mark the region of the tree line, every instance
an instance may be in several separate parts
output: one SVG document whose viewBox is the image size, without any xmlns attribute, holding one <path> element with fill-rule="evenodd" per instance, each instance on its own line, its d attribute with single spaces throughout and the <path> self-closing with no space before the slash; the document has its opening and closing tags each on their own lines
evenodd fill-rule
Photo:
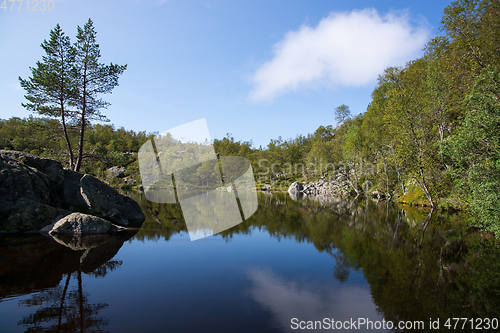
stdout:
<svg viewBox="0 0 500 333">
<path fill-rule="evenodd" d="M 112 125 L 106 124 L 86 124 L 86 137 L 83 147 L 83 156 L 80 172 L 91 174 L 101 178 L 106 175 L 106 170 L 113 166 L 124 166 L 129 169 L 133 176 L 140 180 L 137 158 L 137 153 L 142 144 L 156 133 L 137 132 L 120 128 L 116 128 Z M 65 167 L 69 168 L 68 151 L 61 124 L 57 119 L 29 117 L 24 119 L 14 117 L 6 120 L 0 119 L 0 149 L 21 151 L 60 161 Z M 67 134 L 71 144 L 77 145 L 79 140 L 79 128 L 68 128 Z"/>
</svg>

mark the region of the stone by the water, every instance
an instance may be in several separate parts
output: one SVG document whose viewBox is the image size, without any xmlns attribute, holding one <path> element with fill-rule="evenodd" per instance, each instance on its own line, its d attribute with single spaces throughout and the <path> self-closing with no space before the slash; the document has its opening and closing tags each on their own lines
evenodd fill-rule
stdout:
<svg viewBox="0 0 500 333">
<path fill-rule="evenodd" d="M 108 221 L 98 217 L 81 213 L 73 213 L 67 216 L 66 216 L 54 223 L 51 229 L 48 233 L 52 235 L 55 234 L 63 234 L 86 235 L 99 234 L 116 233 L 122 230 L 125 230 L 125 228 L 117 226 Z"/>
<path fill-rule="evenodd" d="M 144 221 L 145 217 L 138 203 L 126 196 L 122 195 L 105 183 L 90 175 L 86 175 L 64 168 L 60 162 L 26 153 L 16 151 L 0 150 L 0 222 L 0 233 L 32 233 L 36 232 L 57 220 L 76 211 L 99 217 L 116 225 L 124 227 L 139 228 Z"/>
<path fill-rule="evenodd" d="M 303 185 L 299 182 L 295 182 L 291 184 L 288 190 L 288 191 L 290 194 L 294 194 L 302 192 L 304 188 Z"/>
</svg>

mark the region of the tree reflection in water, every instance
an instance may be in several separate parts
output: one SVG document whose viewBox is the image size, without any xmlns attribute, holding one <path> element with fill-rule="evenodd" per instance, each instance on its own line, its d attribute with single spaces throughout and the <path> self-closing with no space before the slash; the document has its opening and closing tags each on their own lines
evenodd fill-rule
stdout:
<svg viewBox="0 0 500 333">
<path fill-rule="evenodd" d="M 353 268 L 353 264 L 342 252 L 338 251 L 333 254 L 333 256 L 336 261 L 336 263 L 334 267 L 334 271 L 333 275 L 338 281 L 342 283 L 347 281 L 349 277 L 350 273 Z"/>
<path fill-rule="evenodd" d="M 362 269 L 365 280 L 369 283 L 373 300 L 387 320 L 420 320 L 424 318 L 451 318 L 455 317 L 484 318 L 498 317 L 500 305 L 500 243 L 489 234 L 468 225 L 465 218 L 458 213 L 405 206 L 398 206 L 388 202 L 376 202 L 364 197 L 353 200 L 331 197 L 290 198 L 287 194 L 280 193 L 274 194 L 260 193 L 259 198 L 259 208 L 253 216 L 234 227 L 224 231 L 219 234 L 229 242 L 233 236 L 250 234 L 255 230 L 265 230 L 272 237 L 278 239 L 293 239 L 299 243 L 312 243 L 319 252 L 325 252 L 337 259 L 332 274 L 338 281 L 346 283 L 352 270 Z M 179 207 L 149 204 L 137 194 L 135 199 L 139 202 L 146 216 L 146 222 L 135 238 L 142 240 L 169 239 L 172 234 L 185 230 Z"/>
<path fill-rule="evenodd" d="M 82 288 L 81 275 L 82 273 L 80 269 L 75 273 L 71 274 L 67 274 L 64 288 L 58 287 L 35 294 L 29 299 L 20 301 L 18 305 L 29 307 L 35 306 L 42 307 L 33 314 L 24 317 L 18 324 L 28 326 L 27 332 L 103 332 L 101 327 L 107 325 L 108 320 L 96 316 L 101 309 L 108 307 L 106 303 L 88 304 L 88 293 L 83 292 Z M 78 286 L 77 290 L 67 291 L 72 274 L 78 281 Z M 54 323 L 50 326 L 41 326 L 46 323 L 49 324 Z"/>
<path fill-rule="evenodd" d="M 100 310 L 108 307 L 108 303 L 101 303 L 93 304 L 89 303 L 89 294 L 83 290 L 82 279 L 82 273 L 98 278 L 104 277 L 110 272 L 115 270 L 122 265 L 122 260 L 111 260 L 121 247 L 125 239 L 129 238 L 134 234 L 128 234 L 115 237 L 105 235 L 80 237 L 72 236 L 58 236 L 53 238 L 56 242 L 65 246 L 64 248 L 60 246 L 54 247 L 52 243 L 46 244 L 46 240 L 42 239 L 36 242 L 51 248 L 42 254 L 57 260 L 41 270 L 60 269 L 62 264 L 62 272 L 59 283 L 56 287 L 43 288 L 43 291 L 33 293 L 31 297 L 19 301 L 19 306 L 26 307 L 37 307 L 36 311 L 20 320 L 17 324 L 27 327 L 26 332 L 103 332 L 103 328 L 110 321 L 99 316 Z M 70 282 L 73 278 L 78 283 L 71 289 Z"/>
</svg>

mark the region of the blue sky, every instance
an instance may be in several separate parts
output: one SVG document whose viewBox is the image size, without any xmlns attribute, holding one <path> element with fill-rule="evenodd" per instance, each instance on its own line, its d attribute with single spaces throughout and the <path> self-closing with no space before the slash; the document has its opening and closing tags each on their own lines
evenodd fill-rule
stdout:
<svg viewBox="0 0 500 333">
<path fill-rule="evenodd" d="M 401 65 L 423 55 L 422 48 L 428 39 L 438 34 L 442 12 L 450 1 L 360 1 L 319 1 L 243 0 L 239 1 L 181 0 L 122 0 L 118 1 L 70 0 L 54 0 L 53 11 L 29 12 L 25 3 L 18 12 L 19 2 L 15 3 L 12 11 L 0 9 L 0 118 L 26 117 L 32 114 L 21 107 L 24 93 L 18 82 L 18 77 L 27 78 L 30 74 L 29 68 L 42 58 L 43 51 L 39 44 L 49 37 L 49 32 L 58 22 L 66 34 L 74 41 L 77 26 L 83 26 L 89 18 L 93 19 L 101 52 L 101 63 L 129 64 L 112 94 L 102 96 L 112 104 L 104 113 L 116 127 L 151 132 L 160 132 L 205 117 L 212 137 L 221 138 L 230 132 L 237 140 L 252 141 L 255 147 L 266 146 L 272 138 L 291 138 L 299 134 L 313 133 L 319 125 L 335 125 L 333 108 L 342 104 L 348 105 L 354 115 L 365 112 L 378 76 L 388 66 Z"/>
</svg>

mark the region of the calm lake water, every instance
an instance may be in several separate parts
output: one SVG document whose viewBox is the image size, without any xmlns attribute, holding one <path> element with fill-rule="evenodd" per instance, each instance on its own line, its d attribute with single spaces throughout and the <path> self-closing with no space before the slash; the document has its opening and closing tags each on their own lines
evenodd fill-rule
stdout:
<svg viewBox="0 0 500 333">
<path fill-rule="evenodd" d="M 179 206 L 149 203 L 136 193 L 131 195 L 140 203 L 148 219 L 137 234 L 124 234 L 119 237 L 97 236 L 82 239 L 62 238 L 55 240 L 41 235 L 0 238 L 0 332 L 103 332 L 296 332 L 298 326 L 317 325 L 312 331 L 330 331 L 329 325 L 340 323 L 345 327 L 334 331 L 378 332 L 391 331 L 420 332 L 454 331 L 455 320 L 450 322 L 451 330 L 445 325 L 448 318 L 468 318 L 462 333 L 481 326 L 484 331 L 491 331 L 500 318 L 500 257 L 497 245 L 491 237 L 465 228 L 457 215 L 428 215 L 428 211 L 397 207 L 384 202 L 314 199 L 293 200 L 286 194 L 275 195 L 259 193 L 259 208 L 251 218 L 223 233 L 190 242 Z M 399 322 L 413 329 L 396 329 Z M 388 321 L 395 326 L 390 331 Z"/>
</svg>

